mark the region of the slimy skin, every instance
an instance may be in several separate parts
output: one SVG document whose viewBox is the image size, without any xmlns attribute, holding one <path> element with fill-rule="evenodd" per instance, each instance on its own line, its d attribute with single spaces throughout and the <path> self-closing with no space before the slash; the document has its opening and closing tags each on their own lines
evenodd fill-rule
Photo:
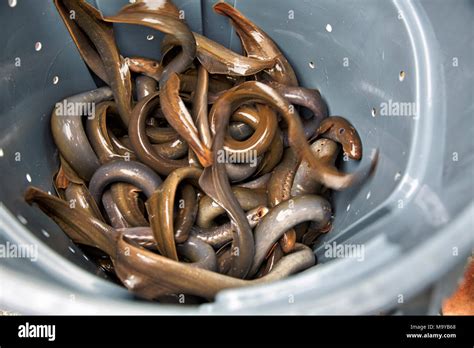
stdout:
<svg viewBox="0 0 474 348">
<path fill-rule="evenodd" d="M 197 49 L 197 56 L 201 64 L 212 74 L 223 74 L 233 76 L 251 76 L 265 69 L 273 67 L 275 64 L 275 60 L 271 58 L 263 60 L 253 58 L 239 55 L 214 41 L 211 40 L 199 34 L 193 33 L 196 39 Z"/>
<path fill-rule="evenodd" d="M 51 129 L 54 141 L 61 155 L 78 175 L 86 181 L 90 180 L 94 172 L 101 165 L 85 133 L 80 115 L 63 115 L 68 110 L 62 110 L 58 105 L 64 102 L 71 103 L 99 103 L 112 98 L 112 90 L 106 86 L 98 89 L 78 94 L 67 98 L 58 104 L 54 109 L 51 118 Z"/>
<path fill-rule="evenodd" d="M 242 181 L 248 178 L 254 174 L 258 170 L 258 165 L 261 161 L 262 157 L 258 157 L 256 160 L 256 164 L 250 163 L 225 163 L 226 172 L 231 183 L 237 183 Z"/>
<path fill-rule="evenodd" d="M 231 122 L 229 125 L 229 133 L 231 137 L 237 140 L 244 140 L 251 136 L 253 134 L 254 130 L 251 126 L 243 122 Z"/>
<path fill-rule="evenodd" d="M 149 95 L 155 93 L 157 90 L 157 82 L 153 78 L 143 75 L 139 75 L 135 80 L 136 88 L 137 100 L 141 100 L 148 96 Z"/>
<path fill-rule="evenodd" d="M 267 197 L 265 191 L 261 190 L 252 190 L 247 188 L 233 187 L 231 189 L 240 207 L 246 211 L 254 209 L 260 206 L 266 206 L 267 202 Z M 205 196 L 200 199 L 196 224 L 198 227 L 205 228 L 209 228 L 213 226 L 214 219 L 225 212 L 225 209 L 218 204 L 209 196 Z"/>
<path fill-rule="evenodd" d="M 294 178 L 291 189 L 291 196 L 298 196 L 304 194 L 319 194 L 322 187 L 320 182 L 319 182 L 313 178 L 311 171 L 307 162 L 303 160 L 297 169 Z M 335 166 L 335 162 L 339 152 L 339 147 L 337 143 L 329 139 L 323 139 L 318 140 L 311 145 L 311 149 L 320 162 L 329 166 Z"/>
<path fill-rule="evenodd" d="M 78 209 L 70 209 L 67 203 L 56 197 L 47 194 L 35 188 L 29 187 L 25 194 L 26 201 L 30 204 L 35 203 L 47 214 L 58 223 L 75 242 L 99 248 L 111 257 L 117 276 L 127 288 L 143 298 L 154 299 L 162 295 L 177 293 L 185 293 L 211 299 L 221 290 L 275 281 L 314 265 L 315 258 L 311 249 L 301 244 L 296 244 L 294 252 L 282 258 L 268 275 L 256 280 L 242 280 L 220 274 L 182 262 L 175 261 L 157 254 L 141 247 L 123 233 L 123 229 L 116 230 Z M 198 253 L 194 251 L 194 255 L 205 255 L 202 250 Z M 206 264 L 210 264 L 209 260 L 204 258 Z"/>
<path fill-rule="evenodd" d="M 150 197 L 160 185 L 162 182 L 161 178 L 152 170 L 142 163 L 133 161 L 112 161 L 101 166 L 94 174 L 89 184 L 89 189 L 96 202 L 100 202 L 103 191 L 110 184 L 118 182 L 125 182 L 133 185 L 141 189 L 146 196 Z"/>
<path fill-rule="evenodd" d="M 192 236 L 191 236 L 183 243 L 177 245 L 177 249 L 180 255 L 185 257 L 191 261 L 190 266 L 193 267 L 204 269 L 215 272 L 217 269 L 217 261 L 216 254 L 213 248 L 208 244 Z"/>
<path fill-rule="evenodd" d="M 160 102 L 162 110 L 168 122 L 189 145 L 198 158 L 200 163 L 204 167 L 210 166 L 212 163 L 212 156 L 210 148 L 205 145 L 204 141 L 200 138 L 198 130 L 188 110 L 179 95 L 179 91 L 180 81 L 178 76 L 174 73 L 170 75 L 168 80 L 163 86 L 159 94 Z"/>
<path fill-rule="evenodd" d="M 285 98 L 272 88 L 259 82 L 251 81 L 247 81 L 229 90 L 220 97 L 213 106 L 210 113 L 210 118 L 216 117 L 216 119 L 225 120 L 225 124 L 219 126 L 226 127 L 229 121 L 230 113 L 243 103 L 249 101 L 260 102 L 268 104 L 278 111 L 287 124 L 288 128 L 288 137 L 290 146 L 293 150 L 297 160 L 306 159 L 310 165 L 314 177 L 328 187 L 337 190 L 341 190 L 361 182 L 373 173 L 376 167 L 378 160 L 378 150 L 372 157 L 371 162 L 365 165 L 360 169 L 353 173 L 341 173 L 335 168 L 323 165 L 318 161 L 312 153 L 304 135 L 304 132 L 300 118 L 297 112 L 293 109 Z M 217 129 L 212 151 L 216 152 L 224 146 L 220 142 Z M 216 174 L 219 164 L 212 167 Z M 212 116 L 215 112 L 219 116 Z M 222 132 L 224 137 L 225 128 Z M 207 176 L 206 171 L 203 174 Z"/>
<path fill-rule="evenodd" d="M 269 206 L 273 207 L 284 201 L 288 200 L 291 196 L 290 194 L 297 168 L 298 168 L 299 161 L 292 148 L 289 148 L 285 150 L 282 161 L 277 165 L 273 171 L 267 186 L 267 193 L 269 201 Z M 296 240 L 296 234 L 295 230 L 291 228 L 283 235 L 280 241 L 284 246 L 284 250 L 285 252 L 289 251 L 294 243 L 289 243 L 289 241 Z M 273 255 L 274 258 L 278 257 L 278 253 Z"/>
<path fill-rule="evenodd" d="M 327 107 L 322 99 L 320 92 L 316 89 L 311 89 L 302 87 L 292 86 L 286 85 L 273 81 L 267 83 L 273 88 L 283 95 L 289 102 L 293 104 L 302 106 L 310 110 L 315 118 L 320 122 L 328 116 L 328 112 Z"/>
<path fill-rule="evenodd" d="M 215 248 L 219 248 L 228 242 L 232 241 L 233 231 L 232 232 L 233 227 L 230 222 L 222 225 L 208 228 L 202 228 L 195 225 L 191 230 L 191 234 L 197 238 L 207 243 Z M 261 206 L 254 209 L 250 210 L 246 213 L 247 220 L 251 228 L 254 228 L 268 212 L 268 208 Z"/>
<path fill-rule="evenodd" d="M 156 83 L 160 80 L 164 70 L 162 65 L 158 62 L 154 60 L 148 58 L 142 57 L 129 57 L 125 59 L 131 71 L 135 73 L 142 74 L 147 77 L 154 80 L 156 87 Z M 138 97 L 138 100 L 141 100 L 143 98 Z M 151 88 L 151 82 L 150 85 Z"/>
<path fill-rule="evenodd" d="M 297 157 L 294 153 L 293 149 L 286 149 L 282 160 L 273 171 L 267 185 L 267 193 L 270 207 L 273 207 L 283 201 L 288 200 L 291 196 L 291 190 L 296 172 L 299 164 L 299 161 Z"/>
<path fill-rule="evenodd" d="M 150 138 L 150 142 L 154 144 L 159 144 L 174 141 L 176 141 L 179 137 L 178 133 L 172 128 L 170 127 L 165 127 L 147 126 L 146 129 L 146 135 Z"/>
<path fill-rule="evenodd" d="M 132 105 L 132 96 L 131 75 L 127 64 L 119 52 L 116 44 L 112 25 L 106 22 L 98 10 L 83 0 L 55 0 L 55 4 L 74 41 L 85 58 L 86 63 L 91 63 L 90 68 L 100 77 L 105 78 L 105 82 L 109 85 L 113 92 L 114 98 L 121 118 L 124 125 L 128 126 Z M 84 41 L 86 36 L 91 42 L 86 47 L 79 47 Z M 83 31 L 83 35 L 78 39 L 73 39 L 78 34 L 79 29 Z M 74 20 L 70 20 L 70 11 L 74 11 L 75 16 Z M 96 51 L 92 49 L 92 45 Z"/>
<path fill-rule="evenodd" d="M 270 273 L 263 277 L 255 280 L 246 280 L 238 279 L 199 268 L 193 267 L 186 263 L 174 261 L 127 242 L 124 238 L 119 238 L 117 245 L 117 251 L 114 263 L 117 274 L 122 281 L 130 290 L 147 299 L 152 299 L 165 294 L 182 293 L 200 296 L 209 299 L 213 299 L 219 291 L 226 289 L 261 284 L 275 281 L 286 277 L 291 274 L 307 268 L 313 266 L 316 261 L 312 250 L 301 244 L 296 244 L 294 252 L 284 257 L 278 262 Z"/>
<path fill-rule="evenodd" d="M 327 108 L 318 90 L 305 88 L 301 87 L 287 86 L 274 81 L 268 83 L 271 87 L 275 89 L 280 93 L 292 104 L 301 106 L 307 108 L 312 112 L 312 116 L 308 119 L 302 119 L 303 128 L 306 139 L 311 138 L 316 132 L 320 124 L 327 116 Z M 287 137 L 285 133 L 284 140 L 285 147 L 289 144 Z"/>
<path fill-rule="evenodd" d="M 224 2 L 219 2 L 214 5 L 214 11 L 219 14 L 229 17 L 234 28 L 241 41 L 244 50 L 248 57 L 264 60 L 269 59 L 276 59 L 275 65 L 270 69 L 265 70 L 265 73 L 274 81 L 291 86 L 298 86 L 296 75 L 291 65 L 275 43 L 262 29 L 257 26 L 236 9 L 230 5 Z"/>
<path fill-rule="evenodd" d="M 172 172 L 159 187 L 155 190 L 146 203 L 146 208 L 148 212 L 150 222 L 157 245 L 160 254 L 174 260 L 178 260 L 175 240 L 174 221 L 174 211 L 176 194 L 179 184 L 185 180 L 190 183 L 196 184 L 203 171 L 198 168 L 190 166 L 180 168 Z"/>
<path fill-rule="evenodd" d="M 235 111 L 231 118 L 234 121 L 240 121 L 249 124 L 254 130 L 253 134 L 248 138 L 242 141 L 236 140 L 229 136 L 226 135 L 224 149 L 229 156 L 243 156 L 250 154 L 253 156 L 260 156 L 268 150 L 276 134 L 278 122 L 276 114 L 270 107 L 261 104 L 257 104 L 256 107 L 244 106 Z M 214 118 L 217 113 L 213 113 L 210 119 L 211 130 L 215 135 L 216 122 L 218 121 Z"/>
<path fill-rule="evenodd" d="M 317 132 L 318 135 L 324 138 L 330 139 L 341 144 L 344 152 L 349 157 L 356 160 L 360 160 L 362 156 L 362 145 L 360 137 L 357 131 L 347 119 L 339 116 L 332 116 L 323 120 L 320 125 Z"/>
<path fill-rule="evenodd" d="M 85 212 L 94 217 L 102 221 L 105 221 L 97 205 L 86 186 L 83 184 L 78 184 L 70 182 L 68 186 L 64 192 L 65 200 L 71 203 L 73 202 L 75 207 L 81 209 Z"/>
<path fill-rule="evenodd" d="M 98 156 L 102 164 L 116 160 L 128 160 L 134 157 L 133 151 L 127 148 L 117 140 L 112 144 L 112 138 L 107 127 L 107 116 L 108 112 L 116 112 L 116 108 L 114 102 L 102 102 L 96 108 L 96 113 L 94 118 L 87 120 L 87 133 L 95 152 Z M 113 213 L 114 219 L 119 223 L 123 217 L 127 223 L 124 227 L 129 226 L 147 226 L 148 224 L 139 206 L 138 195 L 141 190 L 132 185 L 125 183 L 116 183 L 111 185 L 110 194 L 105 200 L 109 208 L 108 212 L 109 216 Z M 117 145 L 121 148 L 126 155 L 117 154 Z"/>
<path fill-rule="evenodd" d="M 315 221 L 322 227 L 327 224 L 331 217 L 331 208 L 329 202 L 319 196 L 311 195 L 304 195 L 282 202 L 269 211 L 257 226 L 254 233 L 256 252 L 253 261 L 252 267 L 249 274 L 254 275 L 258 270 L 272 245 L 289 229 L 304 221 Z"/>
<path fill-rule="evenodd" d="M 206 269 L 212 271 L 217 271 L 217 262 L 216 253 L 210 245 L 192 236 L 190 236 L 186 241 L 177 245 L 178 254 L 191 262 L 187 263 L 187 264 L 193 267 Z M 117 232 L 124 235 L 123 236 L 127 239 L 132 241 L 142 247 L 152 250 L 158 249 L 153 234 L 151 227 L 137 227 L 133 228 L 127 228 L 117 229 Z"/>
<path fill-rule="evenodd" d="M 146 120 L 150 112 L 159 105 L 159 94 L 155 93 L 148 96 L 137 103 L 133 110 L 129 126 L 129 135 L 130 141 L 135 153 L 139 160 L 147 165 L 161 175 L 168 175 L 174 170 L 188 165 L 188 160 L 186 159 L 172 160 L 156 152 L 147 135 Z M 175 133 L 173 131 L 169 133 Z"/>
<path fill-rule="evenodd" d="M 255 174 L 257 175 L 261 175 L 269 173 L 278 165 L 282 158 L 284 151 L 284 145 L 282 133 L 279 127 L 277 127 L 276 133 L 268 150 L 261 161 Z"/>
<path fill-rule="evenodd" d="M 191 184 L 184 184 L 181 193 L 181 197 L 178 213 L 176 217 L 175 228 L 175 239 L 176 243 L 181 243 L 185 242 L 188 238 L 196 219 L 198 208 L 198 204 L 196 191 Z"/>
<path fill-rule="evenodd" d="M 94 118 L 88 118 L 86 122 L 86 128 L 87 136 L 93 149 L 98 157 L 101 164 L 114 160 L 125 159 L 125 156 L 118 154 L 113 145 L 107 126 L 107 116 L 111 113 L 117 113 L 117 109 L 115 103 L 111 101 L 107 101 L 101 103 L 96 106 Z"/>
<path fill-rule="evenodd" d="M 211 74 L 222 74 L 230 76 L 251 76 L 265 69 L 271 68 L 275 65 L 276 61 L 273 57 L 262 59 L 258 59 L 237 54 L 231 50 L 212 40 L 197 33 L 193 33 L 196 42 L 197 56 L 200 63 Z M 163 39 L 162 46 L 162 51 L 166 52 L 170 52 L 171 48 L 175 46 L 180 46 L 176 39 L 168 35 Z"/>
<path fill-rule="evenodd" d="M 161 76 L 159 80 L 160 88 L 162 88 L 169 78 L 172 73 L 180 73 L 185 71 L 192 63 L 196 55 L 196 43 L 193 35 L 186 24 L 179 19 L 179 11 L 171 1 L 165 0 L 161 1 L 147 0 L 143 0 L 123 7 L 115 16 L 104 17 L 104 20 L 113 23 L 123 23 L 141 25 L 172 35 L 177 41 L 182 48 L 179 54 L 168 64 L 164 68 Z"/>
<path fill-rule="evenodd" d="M 266 186 L 272 174 L 268 173 L 249 181 L 245 182 L 246 183 L 242 183 L 235 185 L 238 187 L 252 189 L 261 189 L 266 190 Z"/>
<path fill-rule="evenodd" d="M 102 204 L 112 227 L 117 229 L 130 227 L 128 223 L 115 202 L 111 193 L 108 189 L 102 196 Z"/>
<path fill-rule="evenodd" d="M 57 197 L 51 195 L 35 187 L 29 186 L 25 192 L 25 201 L 30 205 L 35 204 L 47 215 L 54 220 L 73 241 L 77 243 L 94 247 L 99 249 L 110 255 L 114 255 L 114 240 L 117 236 L 113 228 L 107 225 L 103 222 L 93 217 L 81 209 L 75 209 L 70 207 L 69 203 Z"/>
<path fill-rule="evenodd" d="M 142 190 L 134 185 L 122 182 L 110 184 L 110 192 L 115 203 L 119 210 L 126 220 L 130 227 L 149 226 L 149 222 L 145 218 L 143 211 L 143 204 L 140 200 L 139 195 Z"/>
<path fill-rule="evenodd" d="M 209 85 L 209 75 L 206 69 L 201 65 L 200 65 L 198 69 L 198 74 L 197 78 L 196 89 L 193 100 L 193 104 L 192 115 L 195 122 L 197 126 L 198 132 L 200 139 L 205 147 L 210 149 L 212 145 L 212 139 L 209 126 L 208 115 L 208 102 L 207 104 Z"/>
</svg>

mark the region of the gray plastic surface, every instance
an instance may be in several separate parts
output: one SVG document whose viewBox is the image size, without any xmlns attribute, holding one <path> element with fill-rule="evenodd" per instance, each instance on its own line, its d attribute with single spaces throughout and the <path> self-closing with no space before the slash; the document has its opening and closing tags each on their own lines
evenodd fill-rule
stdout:
<svg viewBox="0 0 474 348">
<path fill-rule="evenodd" d="M 126 290 L 108 281 L 56 225 L 38 210 L 25 204 L 21 195 L 29 184 L 52 192 L 51 178 L 58 165 L 57 153 L 50 133 L 49 118 L 54 103 L 68 96 L 94 88 L 95 84 L 51 1 L 19 0 L 14 8 L 5 1 L 0 2 L 0 15 L 3 31 L 0 41 L 0 181 L 0 243 L 37 244 L 39 254 L 37 262 L 22 259 L 0 259 L 0 307 L 23 313 L 347 313 L 375 313 L 393 308 L 424 290 L 466 259 L 474 244 L 473 176 L 474 172 L 473 114 L 474 6 L 472 1 L 425 0 L 421 1 L 333 0 L 237 0 L 230 2 L 266 31 L 276 42 L 294 66 L 302 86 L 320 89 L 329 106 L 331 114 L 347 116 L 360 132 L 366 156 L 375 148 L 380 148 L 380 162 L 375 176 L 362 186 L 335 194 L 335 221 L 333 231 L 322 238 L 315 251 L 321 263 L 316 267 L 277 283 L 244 289 L 227 290 L 219 294 L 215 302 L 196 307 L 138 303 Z M 212 12 L 213 0 L 176 0 L 191 28 L 239 52 L 239 41 L 226 19 Z M 158 58 L 161 34 L 143 27 L 118 25 L 115 32 L 123 56 L 138 55 Z M 325 243 L 363 244 L 365 251 L 364 260 L 327 258 Z M 415 104 L 419 110 L 416 116 L 381 116 L 381 106 L 390 102 Z M 106 14 L 115 13 L 127 0 L 99 0 L 90 2 Z M 343 162 L 344 170 L 355 170 L 357 163 Z M 41 50 L 35 50 L 36 42 L 41 42 Z"/>
</svg>

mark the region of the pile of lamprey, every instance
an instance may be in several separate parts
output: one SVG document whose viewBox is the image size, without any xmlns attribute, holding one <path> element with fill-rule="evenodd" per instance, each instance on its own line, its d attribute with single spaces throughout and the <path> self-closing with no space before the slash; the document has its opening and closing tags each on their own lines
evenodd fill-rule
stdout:
<svg viewBox="0 0 474 348">
<path fill-rule="evenodd" d="M 362 147 L 359 135 L 349 121 L 342 117 L 327 115 L 327 109 L 318 90 L 300 87 L 293 68 L 269 36 L 230 5 L 220 1 L 213 7 L 217 13 L 228 17 L 241 41 L 244 54 L 240 55 L 197 33 L 192 32 L 180 16 L 179 10 L 169 1 L 138 1 L 123 8 L 115 16 L 104 16 L 86 1 L 70 0 L 55 0 L 56 7 L 83 59 L 93 73 L 108 86 L 72 96 L 56 104 L 51 117 L 52 135 L 59 150 L 61 166 L 54 178 L 57 197 L 30 186 L 25 195 L 28 204 L 34 203 L 57 223 L 72 240 L 88 250 L 102 267 L 138 296 L 158 300 L 184 294 L 211 300 L 221 290 L 275 281 L 313 266 L 316 260 L 311 248 L 319 235 L 331 229 L 332 210 L 329 201 L 330 190 L 341 190 L 359 183 L 374 172 L 378 156 L 377 150 L 355 173 L 344 173 L 336 168 L 336 157 L 344 155 L 348 159 L 361 160 Z M 114 22 L 145 26 L 166 33 L 161 43 L 162 57 L 158 60 L 141 57 L 122 57 L 116 44 L 113 28 Z M 69 105 L 93 105 L 93 113 L 76 114 Z"/>
</svg>

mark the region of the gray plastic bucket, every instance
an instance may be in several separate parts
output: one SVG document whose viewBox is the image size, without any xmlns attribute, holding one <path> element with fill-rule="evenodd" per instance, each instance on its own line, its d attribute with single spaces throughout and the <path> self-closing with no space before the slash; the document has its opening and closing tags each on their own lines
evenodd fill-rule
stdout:
<svg viewBox="0 0 474 348">
<path fill-rule="evenodd" d="M 24 204 L 22 196 L 28 184 L 52 191 L 51 178 L 58 165 L 57 153 L 50 133 L 49 118 L 54 103 L 68 96 L 94 88 L 95 84 L 57 13 L 51 1 L 22 0 L 12 1 L 0 1 L 0 15 L 3 33 L 0 38 L 0 180 L 0 242 L 38 245 L 37 261 L 18 258 L 0 258 L 0 308 L 22 313 L 260 313 L 303 313 L 332 314 L 377 313 L 395 308 L 430 286 L 464 261 L 474 245 L 473 175 L 474 171 L 473 117 L 474 3 L 469 0 L 450 1 L 304 0 L 234 0 L 233 4 L 268 33 L 276 41 L 293 65 L 303 86 L 320 89 L 334 115 L 346 115 L 360 132 L 366 153 L 375 147 L 380 149 L 380 162 L 375 176 L 359 188 L 338 193 L 335 197 L 335 221 L 333 231 L 322 239 L 315 250 L 320 262 L 318 266 L 282 281 L 263 286 L 223 291 L 217 297 L 215 302 L 199 306 L 168 305 L 138 301 L 124 289 L 108 281 L 56 225 L 37 209 Z M 213 1 L 176 0 L 192 29 L 239 51 L 239 42 L 226 19 L 212 12 Z M 116 32 L 122 54 L 158 57 L 161 34 L 142 27 L 117 25 Z M 363 259 L 331 257 L 327 252 L 335 241 L 338 245 L 363 245 Z M 115 13 L 127 1 L 97 0 L 92 3 L 107 14 Z M 347 162 L 344 169 L 353 170 L 358 164 Z M 417 113 L 406 111 L 413 104 Z"/>
</svg>

